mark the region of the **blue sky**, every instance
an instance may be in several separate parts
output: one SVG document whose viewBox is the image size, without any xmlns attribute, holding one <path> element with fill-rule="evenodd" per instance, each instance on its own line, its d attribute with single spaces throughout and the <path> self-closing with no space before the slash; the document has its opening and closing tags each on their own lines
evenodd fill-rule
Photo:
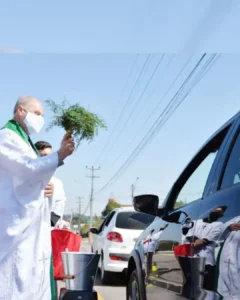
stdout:
<svg viewBox="0 0 240 300">
<path fill-rule="evenodd" d="M 231 53 L 240 51 L 240 44 L 237 38 L 239 31 L 239 24 L 240 2 L 236 0 L 208 0 L 204 1 L 192 0 L 179 1 L 175 0 L 135 0 L 129 1 L 125 0 L 119 1 L 106 0 L 100 1 L 95 0 L 83 1 L 79 0 L 59 1 L 55 0 L 35 2 L 28 0 L 10 0 L 0 2 L 0 49 L 39 53 L 102 53 L 157 52 L 174 52 L 189 49 L 201 51 L 215 52 L 219 51 Z"/>
<path fill-rule="evenodd" d="M 108 139 L 126 100 L 127 100 L 147 56 L 140 54 L 126 86 L 126 80 L 136 58 L 135 54 L 73 55 L 29 55 L 0 55 L 0 80 L 1 84 L 0 97 L 2 105 L 0 113 L 2 124 L 11 117 L 13 107 L 18 96 L 28 94 L 33 95 L 42 100 L 50 98 L 60 102 L 66 96 L 69 101 L 73 103 L 78 102 L 104 118 L 109 128 L 108 132 L 101 132 L 98 138 L 91 144 L 82 144 L 79 149 L 58 172 L 58 176 L 63 180 L 68 198 L 67 210 L 77 208 L 75 196 L 84 196 L 84 208 L 88 201 L 90 190 L 90 179 L 85 177 L 88 173 L 84 166 L 92 166 Z M 101 193 L 96 195 L 93 209 L 96 213 L 102 210 L 111 192 L 122 203 L 130 203 L 130 185 L 135 182 L 135 178 L 139 177 L 136 193 L 152 192 L 159 195 L 162 200 L 171 185 L 186 164 L 202 144 L 218 127 L 239 110 L 239 97 L 240 55 L 223 55 L 199 84 L 191 93 L 162 129 L 131 166 L 120 178 Z M 199 54 L 193 57 L 188 67 L 176 83 L 168 96 L 149 119 L 151 112 L 188 58 L 189 54 L 181 54 L 173 57 L 172 63 L 167 70 L 167 65 L 172 56 L 166 55 L 142 99 L 133 114 L 123 133 L 115 143 L 113 147 L 109 143 L 106 151 L 96 166 L 100 165 L 101 169 L 97 174 L 102 177 L 96 180 L 95 190 L 99 190 L 122 164 L 139 142 L 186 77 L 193 66 L 199 58 Z M 116 128 L 112 141 L 116 138 L 129 116 L 132 109 L 137 102 L 152 72 L 162 55 L 158 54 L 151 56 L 147 67 L 130 99 L 128 108 Z M 50 141 L 57 150 L 63 133 L 59 128 L 47 133 L 44 131 L 33 140 L 42 139 Z M 46 125 L 49 121 L 51 116 L 50 112 L 46 110 Z M 112 163 L 121 155 L 119 159 L 115 164 Z"/>
<path fill-rule="evenodd" d="M 222 56 L 202 81 L 190 94 L 167 123 L 126 172 L 101 193 L 96 195 L 93 209 L 96 213 L 101 211 L 106 203 L 109 195 L 113 195 L 122 203 L 130 203 L 130 185 L 135 182 L 136 177 L 140 178 L 137 184 L 137 193 L 156 193 L 163 199 L 171 185 L 186 164 L 201 145 L 218 127 L 239 110 L 239 94 L 240 56 L 232 53 L 240 52 L 239 33 L 240 0 L 217 0 L 207 1 L 187 0 L 183 2 L 174 0 L 164 1 L 157 0 L 147 1 L 72 1 L 64 2 L 44 0 L 38 3 L 24 0 L 20 2 L 10 0 L 0 4 L 0 52 L 19 52 L 23 54 L 0 54 L 0 97 L 2 105 L 0 112 L 2 124 L 11 117 L 11 113 L 16 100 L 20 95 L 32 95 L 42 100 L 50 98 L 60 102 L 65 96 L 72 103 L 78 102 L 104 118 L 109 128 L 107 132 L 101 132 L 98 138 L 91 144 L 83 144 L 79 149 L 58 172 L 58 176 L 63 180 L 68 198 L 67 210 L 77 208 L 75 196 L 84 196 L 84 208 L 88 202 L 90 190 L 90 182 L 85 165 L 92 166 L 109 138 L 125 102 L 129 98 L 127 109 L 117 125 L 104 154 L 95 167 L 101 166 L 100 179 L 96 179 L 96 191 L 104 186 L 131 153 L 162 111 L 199 58 L 202 51 L 230 53 Z M 154 110 L 157 104 L 177 74 L 193 51 L 197 53 L 163 102 Z M 43 131 L 40 136 L 33 139 L 47 139 L 57 149 L 63 134 L 63 130 L 57 129 L 50 132 Z M 167 54 L 144 94 L 138 106 L 134 108 L 163 52 Z M 149 52 L 152 53 L 144 72 L 130 98 L 129 97 L 140 71 Z M 138 53 L 140 53 L 130 78 L 127 83 L 128 75 Z M 51 114 L 46 110 L 46 124 L 50 121 Z M 170 55 L 180 51 L 176 57 Z M 124 131 L 123 126 L 129 118 Z M 172 58 L 171 66 L 167 67 Z M 124 132 L 117 138 L 120 131 Z M 129 117 L 133 109 L 133 115 Z"/>
</svg>

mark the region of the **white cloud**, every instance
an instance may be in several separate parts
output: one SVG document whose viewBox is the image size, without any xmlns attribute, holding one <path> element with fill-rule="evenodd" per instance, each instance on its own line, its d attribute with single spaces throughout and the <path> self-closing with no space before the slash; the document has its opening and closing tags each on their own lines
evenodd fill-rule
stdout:
<svg viewBox="0 0 240 300">
<path fill-rule="evenodd" d="M 21 51 L 17 49 L 7 48 L 0 48 L 0 54 L 10 54 L 19 53 L 23 53 Z"/>
</svg>

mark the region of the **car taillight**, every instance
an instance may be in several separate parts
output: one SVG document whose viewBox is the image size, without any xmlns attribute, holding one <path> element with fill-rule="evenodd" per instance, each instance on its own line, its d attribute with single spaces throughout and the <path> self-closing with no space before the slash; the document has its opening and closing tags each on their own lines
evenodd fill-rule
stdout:
<svg viewBox="0 0 240 300">
<path fill-rule="evenodd" d="M 107 234 L 107 238 L 109 241 L 116 242 L 121 242 L 119 243 L 123 242 L 123 240 L 122 235 L 116 232 L 110 232 Z"/>
<path fill-rule="evenodd" d="M 122 261 L 122 258 L 117 256 L 111 256 L 110 254 L 110 259 L 114 261 Z"/>
</svg>

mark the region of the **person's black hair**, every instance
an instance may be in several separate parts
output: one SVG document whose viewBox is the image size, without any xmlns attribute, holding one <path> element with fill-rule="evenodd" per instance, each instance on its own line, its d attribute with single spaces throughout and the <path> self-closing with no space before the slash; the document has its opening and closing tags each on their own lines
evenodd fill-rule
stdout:
<svg viewBox="0 0 240 300">
<path fill-rule="evenodd" d="M 35 143 L 35 146 L 39 152 L 40 151 L 48 148 L 52 149 L 52 148 L 51 144 L 45 141 L 37 141 L 39 142 Z"/>
</svg>

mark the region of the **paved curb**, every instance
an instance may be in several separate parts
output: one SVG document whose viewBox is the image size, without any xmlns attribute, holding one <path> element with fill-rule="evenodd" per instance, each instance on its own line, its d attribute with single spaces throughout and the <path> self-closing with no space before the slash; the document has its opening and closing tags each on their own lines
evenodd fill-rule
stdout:
<svg viewBox="0 0 240 300">
<path fill-rule="evenodd" d="M 100 294 L 98 292 L 98 300 L 104 300 Z"/>
</svg>

